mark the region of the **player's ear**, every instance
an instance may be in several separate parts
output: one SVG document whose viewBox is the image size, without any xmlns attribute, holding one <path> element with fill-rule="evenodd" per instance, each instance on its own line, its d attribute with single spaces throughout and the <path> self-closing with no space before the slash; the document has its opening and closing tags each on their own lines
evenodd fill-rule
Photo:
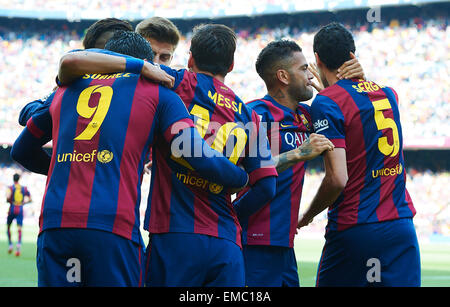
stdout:
<svg viewBox="0 0 450 307">
<path fill-rule="evenodd" d="M 230 66 L 228 70 L 228 73 L 232 71 L 234 68 L 234 59 Z"/>
<path fill-rule="evenodd" d="M 192 55 L 192 53 L 190 50 L 189 54 L 188 65 L 188 69 L 192 70 L 193 66 L 194 68 L 195 63 L 194 59 Z"/>
<path fill-rule="evenodd" d="M 315 56 L 317 67 L 322 67 L 323 63 L 320 59 L 320 58 L 317 52 L 314 53 Z"/>
<path fill-rule="evenodd" d="M 279 82 L 280 82 L 284 85 L 289 85 L 289 82 L 290 80 L 288 71 L 287 71 L 283 69 L 278 69 L 276 72 L 276 76 Z"/>
</svg>

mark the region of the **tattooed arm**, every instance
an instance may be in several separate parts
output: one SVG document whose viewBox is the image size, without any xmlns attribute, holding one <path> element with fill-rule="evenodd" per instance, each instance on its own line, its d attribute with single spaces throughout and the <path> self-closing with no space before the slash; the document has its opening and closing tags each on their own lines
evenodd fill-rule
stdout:
<svg viewBox="0 0 450 307">
<path fill-rule="evenodd" d="M 332 151 L 334 148 L 334 146 L 325 136 L 313 133 L 310 136 L 301 146 L 297 148 L 273 157 L 274 162 L 276 166 L 277 172 L 280 173 L 299 162 L 304 161 L 310 160 L 316 157 L 321 154 L 325 151 Z"/>
</svg>

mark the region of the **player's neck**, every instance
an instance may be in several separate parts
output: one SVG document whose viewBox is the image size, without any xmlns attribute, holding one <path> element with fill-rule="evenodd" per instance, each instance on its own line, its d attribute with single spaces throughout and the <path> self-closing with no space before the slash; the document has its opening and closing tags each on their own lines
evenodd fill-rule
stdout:
<svg viewBox="0 0 450 307">
<path fill-rule="evenodd" d="M 298 104 L 298 102 L 291 98 L 286 89 L 277 88 L 277 89 L 268 90 L 268 94 L 278 103 L 289 108 L 290 109 L 295 112 L 297 108 Z"/>
<path fill-rule="evenodd" d="M 192 69 L 193 72 L 197 73 L 201 73 L 212 77 L 223 83 L 225 83 L 225 77 L 221 75 L 217 74 L 215 75 L 212 73 L 198 69 L 194 64 L 194 67 Z"/>
<path fill-rule="evenodd" d="M 339 81 L 340 80 L 336 77 L 337 71 L 330 71 L 326 69 L 325 71 L 324 69 L 324 75 L 328 84 L 324 86 L 326 87 L 334 85 L 335 83 Z"/>
</svg>

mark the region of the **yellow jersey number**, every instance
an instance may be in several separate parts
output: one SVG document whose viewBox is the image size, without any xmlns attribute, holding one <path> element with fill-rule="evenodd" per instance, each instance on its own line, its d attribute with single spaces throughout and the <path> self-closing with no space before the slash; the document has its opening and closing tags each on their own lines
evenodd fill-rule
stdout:
<svg viewBox="0 0 450 307">
<path fill-rule="evenodd" d="M 374 113 L 374 117 L 378 130 L 391 129 L 393 137 L 393 144 L 389 144 L 386 136 L 383 136 L 378 139 L 378 147 L 381 153 L 387 156 L 395 157 L 399 153 L 400 145 L 398 129 L 397 125 L 393 119 L 384 117 L 383 111 L 388 110 L 392 108 L 390 103 L 388 99 L 386 98 L 379 100 L 372 102 L 375 112 Z"/>
<path fill-rule="evenodd" d="M 219 152 L 223 152 L 225 146 L 230 136 L 236 136 L 236 143 L 231 154 L 229 158 L 230 162 L 237 164 L 238 160 L 245 148 L 247 141 L 247 135 L 244 129 L 240 127 L 234 122 L 228 122 L 220 127 L 216 134 L 214 141 L 210 147 Z M 210 122 L 209 111 L 205 108 L 195 104 L 189 113 L 195 116 L 195 122 L 196 128 L 203 139 L 207 132 Z M 171 157 L 179 163 L 192 170 L 194 169 L 183 159 L 179 158 Z"/>
<path fill-rule="evenodd" d="M 77 112 L 81 117 L 89 119 L 92 117 L 92 119 L 87 126 L 74 140 L 91 140 L 97 132 L 102 124 L 105 118 L 110 106 L 112 98 L 113 93 L 113 89 L 109 86 L 98 85 L 94 85 L 89 87 L 82 91 L 79 97 L 76 108 Z M 93 94 L 98 93 L 101 95 L 99 99 L 97 107 L 89 107 L 89 101 Z"/>
</svg>

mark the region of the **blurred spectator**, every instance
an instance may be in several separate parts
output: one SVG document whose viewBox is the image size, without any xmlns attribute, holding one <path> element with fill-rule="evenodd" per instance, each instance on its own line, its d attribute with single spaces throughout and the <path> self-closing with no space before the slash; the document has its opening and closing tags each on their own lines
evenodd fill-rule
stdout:
<svg viewBox="0 0 450 307">
<path fill-rule="evenodd" d="M 414 17 L 407 22 L 380 24 L 371 27 L 371 32 L 367 32 L 367 26 L 353 26 L 352 31 L 355 37 L 357 55 L 365 70 L 366 76 L 371 80 L 394 87 L 398 93 L 405 139 L 425 137 L 449 136 L 450 126 L 450 79 L 450 63 L 449 58 L 450 34 L 446 19 L 430 19 L 419 22 Z M 6 31 L 0 34 L 0 125 L 0 142 L 12 143 L 21 131 L 17 121 L 20 109 L 28 102 L 46 95 L 54 86 L 54 80 L 59 58 L 67 51 L 81 47 L 81 36 L 75 31 L 55 31 L 44 34 L 38 34 L 29 29 L 21 32 Z M 228 83 L 245 102 L 265 95 L 265 87 L 255 70 L 254 66 L 258 52 L 270 41 L 284 37 L 295 40 L 303 49 L 305 55 L 310 62 L 314 61 L 312 50 L 313 37 L 317 27 L 300 32 L 298 23 L 279 28 L 260 27 L 254 30 L 234 28 L 238 35 L 238 39 L 234 70 L 228 75 Z M 171 65 L 186 65 L 189 51 L 190 31 L 181 38 Z M 90 1 L 93 5 L 101 1 Z"/>
</svg>

